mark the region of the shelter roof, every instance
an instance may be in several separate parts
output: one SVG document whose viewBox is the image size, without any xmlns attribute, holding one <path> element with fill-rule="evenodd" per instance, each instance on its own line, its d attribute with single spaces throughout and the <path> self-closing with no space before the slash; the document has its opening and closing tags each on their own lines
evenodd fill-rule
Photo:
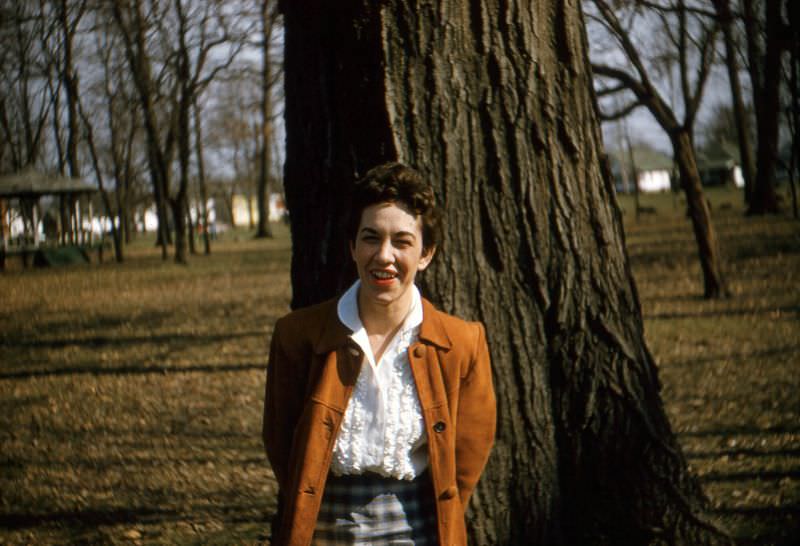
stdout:
<svg viewBox="0 0 800 546">
<path fill-rule="evenodd" d="M 17 197 L 37 197 L 45 195 L 51 195 L 77 193 L 90 193 L 98 191 L 96 187 L 80 179 L 44 173 L 28 168 L 16 173 L 0 176 L 0 197 L 10 198 Z"/>
</svg>

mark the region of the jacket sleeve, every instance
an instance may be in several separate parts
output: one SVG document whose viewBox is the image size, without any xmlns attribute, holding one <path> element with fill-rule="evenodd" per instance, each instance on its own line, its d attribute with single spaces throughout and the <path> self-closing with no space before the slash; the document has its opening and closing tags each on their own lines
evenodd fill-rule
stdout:
<svg viewBox="0 0 800 546">
<path fill-rule="evenodd" d="M 287 356 L 282 345 L 281 320 L 276 323 L 272 336 L 267 371 L 262 433 L 265 449 L 280 489 L 286 491 L 288 476 L 288 462 L 295 425 L 292 418 L 292 405 L 289 394 L 294 391 L 296 368 Z"/>
<path fill-rule="evenodd" d="M 476 322 L 477 330 L 476 343 L 471 355 L 470 365 L 460 384 L 455 445 L 457 484 L 462 505 L 465 509 L 473 490 L 488 459 L 494 441 L 496 422 L 496 402 L 493 386 L 489 352 L 483 325 Z"/>
</svg>

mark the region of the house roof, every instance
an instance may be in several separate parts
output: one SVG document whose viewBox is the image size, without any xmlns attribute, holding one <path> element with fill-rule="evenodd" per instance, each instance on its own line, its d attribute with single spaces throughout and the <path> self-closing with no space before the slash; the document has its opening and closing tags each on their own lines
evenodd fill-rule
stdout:
<svg viewBox="0 0 800 546">
<path fill-rule="evenodd" d="M 81 179 L 43 173 L 29 168 L 16 173 L 0 176 L 0 197 L 10 198 L 17 197 L 38 197 L 44 195 L 50 195 L 76 193 L 89 193 L 96 192 L 97 188 L 85 182 Z"/>
<path fill-rule="evenodd" d="M 740 164 L 740 156 L 738 147 L 736 143 L 727 140 L 719 142 L 712 142 L 706 145 L 702 150 L 698 150 L 696 154 L 697 158 L 697 163 L 700 170 L 731 169 Z"/>
<path fill-rule="evenodd" d="M 632 146 L 634 166 L 638 172 L 651 171 L 660 171 L 664 170 L 671 171 L 673 168 L 673 161 L 671 157 L 657 150 L 644 146 Z M 630 158 L 627 150 L 613 150 L 608 153 L 612 163 L 612 170 L 618 170 L 620 164 L 627 166 L 630 162 Z"/>
</svg>

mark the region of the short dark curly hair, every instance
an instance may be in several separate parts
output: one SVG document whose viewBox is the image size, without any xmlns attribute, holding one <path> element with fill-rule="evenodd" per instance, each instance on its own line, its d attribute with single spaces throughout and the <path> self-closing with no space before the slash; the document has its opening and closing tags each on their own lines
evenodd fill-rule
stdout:
<svg viewBox="0 0 800 546">
<path fill-rule="evenodd" d="M 367 208 L 375 204 L 388 202 L 401 204 L 415 215 L 420 217 L 422 225 L 423 251 L 426 253 L 440 244 L 442 231 L 442 214 L 436 204 L 433 190 L 417 170 L 398 162 L 388 162 L 372 168 L 355 184 L 352 192 L 348 223 L 348 238 L 354 245 L 363 212 Z"/>
</svg>

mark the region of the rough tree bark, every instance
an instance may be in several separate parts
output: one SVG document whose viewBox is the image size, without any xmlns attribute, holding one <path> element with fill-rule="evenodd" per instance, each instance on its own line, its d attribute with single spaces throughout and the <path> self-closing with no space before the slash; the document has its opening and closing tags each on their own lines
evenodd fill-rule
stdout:
<svg viewBox="0 0 800 546">
<path fill-rule="evenodd" d="M 351 181 L 379 162 L 395 158 L 418 167 L 433 184 L 448 217 L 445 239 L 433 266 L 422 278 L 423 293 L 448 311 L 486 324 L 492 353 L 499 414 L 496 448 L 471 504 L 469 523 L 472 544 L 709 544 L 728 540 L 704 519 L 705 500 L 670 429 L 660 398 L 656 367 L 644 341 L 640 307 L 625 250 L 621 219 L 609 178 L 600 172 L 600 130 L 595 116 L 585 36 L 578 4 L 567 0 L 456 2 L 445 1 L 351 0 L 334 3 L 284 1 L 287 148 L 285 185 L 294 249 L 292 261 L 293 308 L 332 297 L 353 279 L 342 220 Z"/>
</svg>

